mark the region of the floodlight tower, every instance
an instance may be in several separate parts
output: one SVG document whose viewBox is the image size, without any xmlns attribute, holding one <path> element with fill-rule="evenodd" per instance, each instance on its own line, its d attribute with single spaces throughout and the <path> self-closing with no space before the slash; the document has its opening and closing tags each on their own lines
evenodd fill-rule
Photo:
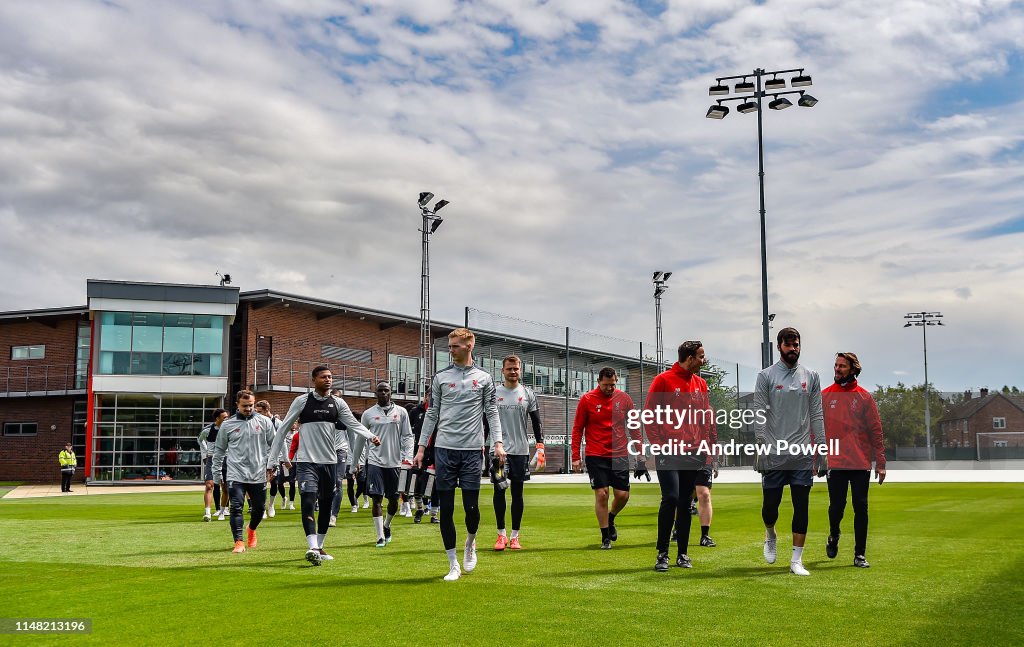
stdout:
<svg viewBox="0 0 1024 647">
<path fill-rule="evenodd" d="M 654 286 L 654 293 L 656 324 L 656 359 L 658 368 L 658 372 L 665 371 L 661 303 L 661 297 L 668 288 L 666 284 L 668 280 L 671 276 L 673 272 L 655 271 L 652 278 Z"/>
<path fill-rule="evenodd" d="M 804 74 L 804 68 L 770 71 L 758 67 L 750 74 L 735 75 L 716 78 L 716 85 L 709 87 L 709 96 L 724 96 L 730 94 L 730 88 L 722 81 L 741 80 L 734 85 L 734 92 L 740 96 L 717 99 L 715 104 L 708 109 L 706 117 L 712 119 L 723 119 L 729 112 L 729 108 L 721 104 L 727 101 L 742 101 L 736 111 L 743 113 L 757 112 L 758 175 L 759 181 L 762 294 L 762 368 L 766 368 L 773 363 L 773 351 L 769 336 L 769 323 L 766 244 L 762 118 L 762 99 L 770 96 L 774 98 L 767 104 L 771 110 L 782 110 L 793 105 L 784 95 L 799 94 L 798 105 L 802 107 L 813 107 L 819 101 L 802 90 L 783 91 L 786 86 L 786 79 L 778 76 L 797 72 L 790 80 L 790 87 L 797 88 L 813 85 L 811 77 Z M 762 79 L 768 75 L 772 76 L 762 84 Z"/>
<path fill-rule="evenodd" d="M 927 452 L 930 461 L 932 457 L 932 451 L 930 425 L 930 392 L 927 368 L 927 351 L 926 330 L 928 326 L 943 326 L 943 314 L 939 312 L 912 312 L 903 316 L 906 321 L 903 327 L 908 328 L 914 326 L 922 327 L 923 340 L 925 392 L 925 416 Z"/>
<path fill-rule="evenodd" d="M 432 376 L 433 356 L 432 339 L 430 329 L 430 283 L 429 250 L 430 237 L 443 223 L 443 219 L 436 214 L 450 202 L 443 199 L 437 201 L 432 208 L 428 205 L 435 195 L 430 192 L 420 192 L 418 200 L 418 206 L 421 212 L 422 222 L 421 228 L 422 240 L 420 330 L 419 394 L 420 400 L 428 394 L 429 384 Z"/>
</svg>

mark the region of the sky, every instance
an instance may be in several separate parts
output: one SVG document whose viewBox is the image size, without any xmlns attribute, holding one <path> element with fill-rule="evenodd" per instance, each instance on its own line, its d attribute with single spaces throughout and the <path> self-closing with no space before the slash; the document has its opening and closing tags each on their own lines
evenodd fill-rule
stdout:
<svg viewBox="0 0 1024 647">
<path fill-rule="evenodd" d="M 803 361 L 830 382 L 835 351 L 855 351 L 862 359 L 864 384 L 923 383 L 922 331 L 902 328 L 904 313 L 942 311 L 946 326 L 928 329 L 929 379 L 941 391 L 1024 383 L 1024 39 L 1024 3 L 1006 0 L 634 0 L 457 0 L 132 2 L 64 0 L 0 5 L 0 311 L 84 304 L 86 278 L 216 285 L 216 272 L 229 273 L 242 291 L 266 288 L 415 315 L 419 309 L 420 249 L 418 193 L 426 190 L 451 202 L 431 243 L 432 313 L 437 320 L 461 322 L 464 306 L 654 344 L 653 270 L 673 270 L 662 305 L 667 357 L 682 339 L 702 339 L 710 356 L 752 367 L 760 366 L 761 311 L 756 114 L 731 113 L 721 121 L 704 118 L 717 77 L 803 67 L 818 105 L 763 112 L 769 302 L 777 326 L 796 326 L 803 335 Z"/>
</svg>

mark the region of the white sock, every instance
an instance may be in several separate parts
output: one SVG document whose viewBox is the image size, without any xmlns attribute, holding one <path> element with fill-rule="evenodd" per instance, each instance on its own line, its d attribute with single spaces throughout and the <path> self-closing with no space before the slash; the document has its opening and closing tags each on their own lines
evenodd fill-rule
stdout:
<svg viewBox="0 0 1024 647">
<path fill-rule="evenodd" d="M 378 540 L 384 538 L 384 517 L 373 517 L 373 521 L 376 531 Z"/>
<path fill-rule="evenodd" d="M 387 513 L 383 523 L 384 526 L 390 528 L 392 523 L 392 521 L 395 515 L 391 514 L 392 513 Z"/>
<path fill-rule="evenodd" d="M 455 568 L 458 564 L 456 553 L 456 549 L 447 549 L 446 552 L 449 562 L 450 568 Z"/>
<path fill-rule="evenodd" d="M 317 534 L 306 535 L 307 542 L 309 549 L 314 550 L 318 548 L 317 539 Z"/>
<path fill-rule="evenodd" d="M 519 530 L 514 529 L 511 533 L 511 538 L 516 539 L 514 538 L 518 538 L 519 534 Z"/>
<path fill-rule="evenodd" d="M 325 534 L 319 534 L 319 532 L 316 536 L 317 540 L 317 544 L 316 548 L 318 548 L 322 549 L 324 544 Z"/>
<path fill-rule="evenodd" d="M 210 516 L 211 512 L 211 509 L 208 505 L 205 509 L 205 516 Z"/>
<path fill-rule="evenodd" d="M 804 548 L 802 547 L 796 547 L 794 546 L 792 550 L 792 555 L 791 562 L 802 562 L 802 555 Z"/>
<path fill-rule="evenodd" d="M 774 527 L 772 528 L 766 528 L 766 539 L 769 540 L 775 540 L 777 537 Z"/>
<path fill-rule="evenodd" d="M 475 541 L 476 533 L 470 533 L 472 534 L 467 534 L 466 545 L 468 547 L 472 545 Z"/>
<path fill-rule="evenodd" d="M 501 528 L 497 530 L 499 536 L 505 537 L 506 535 L 506 530 L 505 528 Z"/>
</svg>

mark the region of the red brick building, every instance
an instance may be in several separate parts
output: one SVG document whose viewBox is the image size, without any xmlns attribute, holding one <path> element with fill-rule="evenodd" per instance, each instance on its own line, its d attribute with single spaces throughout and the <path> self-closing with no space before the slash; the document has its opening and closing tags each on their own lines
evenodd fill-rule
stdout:
<svg viewBox="0 0 1024 647">
<path fill-rule="evenodd" d="M 981 448 L 982 457 L 994 449 L 1024 448 L 1024 395 L 1013 395 L 981 389 L 979 397 L 974 397 L 970 391 L 965 392 L 964 401 L 946 412 L 940 422 L 941 443 L 947 447 Z M 1001 452 L 1009 456 L 1012 452 Z"/>
<path fill-rule="evenodd" d="M 216 407 L 231 408 L 237 389 L 250 388 L 282 415 L 296 396 L 310 389 L 310 369 L 323 363 L 332 369 L 336 386 L 354 411 L 361 412 L 375 402 L 373 391 L 377 381 L 389 381 L 396 401 L 411 407 L 420 397 L 418 317 L 268 290 L 239 293 L 237 288 L 90 280 L 87 284 L 89 306 L 0 313 L 0 474 L 0 480 L 51 481 L 58 479 L 56 455 L 70 437 L 74 440 L 80 469 L 77 476 L 93 483 L 195 481 L 199 475 L 198 433 Z M 548 448 L 548 471 L 564 470 L 564 445 L 580 394 L 595 387 L 599 368 L 612 365 L 620 374 L 619 386 L 639 404 L 654 370 L 629 357 L 477 330 L 476 363 L 500 380 L 501 359 L 513 352 L 523 359 L 523 382 L 538 395 Z M 435 340 L 435 367 L 449 364 L 445 335 L 460 324 L 434 322 L 431 333 Z"/>
</svg>

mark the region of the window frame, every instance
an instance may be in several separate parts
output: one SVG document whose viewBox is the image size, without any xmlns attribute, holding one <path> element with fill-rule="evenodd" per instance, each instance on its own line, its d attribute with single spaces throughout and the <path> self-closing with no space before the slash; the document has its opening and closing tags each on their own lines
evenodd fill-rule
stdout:
<svg viewBox="0 0 1024 647">
<path fill-rule="evenodd" d="M 38 435 L 38 422 L 20 421 L 12 421 L 10 422 L 4 422 L 3 425 L 2 435 L 5 437 L 30 437 Z M 13 433 L 11 429 L 16 426 L 18 427 L 19 431 Z M 27 432 L 23 430 L 27 427 L 31 427 L 33 431 Z"/>
<path fill-rule="evenodd" d="M 11 361 L 24 361 L 41 359 L 45 359 L 45 344 L 29 344 L 27 345 L 23 345 L 11 346 L 10 357 Z M 26 351 L 26 356 L 22 357 L 16 357 L 16 351 L 23 349 Z M 33 349 L 39 349 L 38 355 L 33 355 Z"/>
</svg>

